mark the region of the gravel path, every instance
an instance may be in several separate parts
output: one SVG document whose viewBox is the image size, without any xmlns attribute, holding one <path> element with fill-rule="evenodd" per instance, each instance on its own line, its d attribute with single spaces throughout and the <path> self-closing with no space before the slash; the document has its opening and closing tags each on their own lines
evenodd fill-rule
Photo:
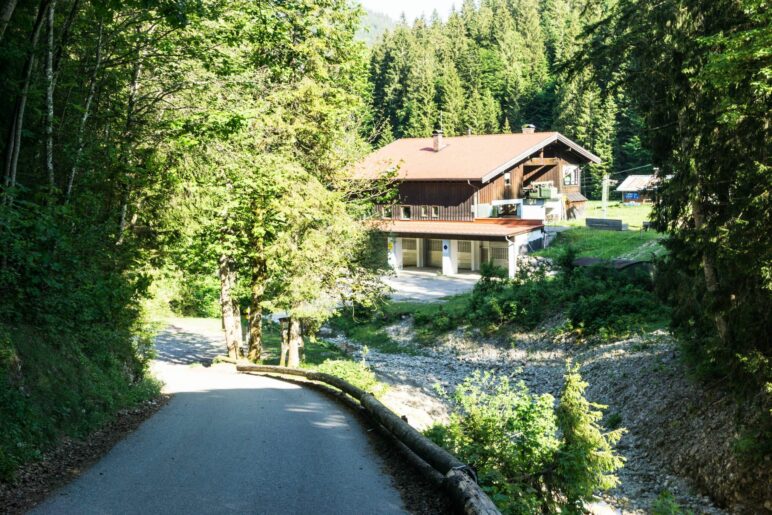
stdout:
<svg viewBox="0 0 772 515">
<path fill-rule="evenodd" d="M 158 359 L 153 368 L 173 397 L 168 404 L 81 476 L 32 511 L 39 514 L 138 513 L 330 513 L 405 513 L 404 505 L 379 456 L 372 449 L 366 432 L 347 410 L 317 391 L 268 378 L 236 374 L 231 365 L 205 366 L 184 364 L 189 361 L 206 362 L 220 351 L 220 340 L 200 328 L 175 326 L 162 333 L 158 340 Z"/>
</svg>

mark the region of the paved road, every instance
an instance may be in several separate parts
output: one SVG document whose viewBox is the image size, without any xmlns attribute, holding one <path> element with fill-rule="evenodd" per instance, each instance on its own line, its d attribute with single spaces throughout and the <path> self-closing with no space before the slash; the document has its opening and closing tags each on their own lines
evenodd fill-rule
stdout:
<svg viewBox="0 0 772 515">
<path fill-rule="evenodd" d="M 481 277 L 475 273 L 467 273 L 450 276 L 439 275 L 438 272 L 426 269 L 413 269 L 409 270 L 401 270 L 395 275 L 383 277 L 383 282 L 395 291 L 390 295 L 393 300 L 402 301 L 434 302 L 441 300 L 446 297 L 471 291 Z"/>
<path fill-rule="evenodd" d="M 321 514 L 405 513 L 400 497 L 381 467 L 380 459 L 370 447 L 365 430 L 345 409 L 313 390 L 267 378 L 239 375 L 226 365 L 208 367 L 185 364 L 185 346 L 192 346 L 193 354 L 204 360 L 220 351 L 213 331 L 176 327 L 159 336 L 159 359 L 153 369 L 166 383 L 166 389 L 175 394 L 170 403 L 113 449 L 110 453 L 71 484 L 54 494 L 32 513 L 49 514 L 196 514 L 200 513 Z"/>
</svg>

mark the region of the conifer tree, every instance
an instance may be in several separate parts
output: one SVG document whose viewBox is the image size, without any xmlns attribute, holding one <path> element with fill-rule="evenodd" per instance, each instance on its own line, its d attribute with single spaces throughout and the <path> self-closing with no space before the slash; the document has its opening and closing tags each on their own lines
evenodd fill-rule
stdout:
<svg viewBox="0 0 772 515">
<path fill-rule="evenodd" d="M 464 115 L 464 94 L 460 79 L 454 65 L 450 62 L 446 62 L 439 80 L 438 89 L 438 99 L 437 103 L 442 114 L 443 128 L 446 135 L 453 136 L 462 134 L 466 131 L 463 123 Z"/>
<path fill-rule="evenodd" d="M 590 402 L 585 397 L 585 391 L 588 385 L 581 377 L 578 365 L 573 365 L 569 362 L 566 372 L 565 381 L 556 412 L 558 428 L 563 436 L 556 457 L 555 483 L 560 485 L 560 493 L 565 496 L 565 508 L 570 513 L 584 513 L 584 503 L 591 500 L 596 490 L 607 490 L 617 485 L 620 481 L 613 473 L 623 466 L 624 460 L 614 452 L 614 447 L 623 434 L 623 428 L 606 432 L 599 423 L 605 406 Z"/>
</svg>

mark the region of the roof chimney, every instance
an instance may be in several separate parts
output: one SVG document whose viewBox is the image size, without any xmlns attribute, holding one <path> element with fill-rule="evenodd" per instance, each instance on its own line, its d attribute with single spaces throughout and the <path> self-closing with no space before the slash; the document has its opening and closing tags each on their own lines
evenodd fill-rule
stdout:
<svg viewBox="0 0 772 515">
<path fill-rule="evenodd" d="M 443 134 L 442 130 L 436 130 L 433 134 L 433 148 L 434 152 L 439 152 L 443 147 Z"/>
<path fill-rule="evenodd" d="M 527 124 L 522 126 L 522 133 L 525 134 L 534 134 L 536 129 L 535 125 L 531 124 Z"/>
</svg>

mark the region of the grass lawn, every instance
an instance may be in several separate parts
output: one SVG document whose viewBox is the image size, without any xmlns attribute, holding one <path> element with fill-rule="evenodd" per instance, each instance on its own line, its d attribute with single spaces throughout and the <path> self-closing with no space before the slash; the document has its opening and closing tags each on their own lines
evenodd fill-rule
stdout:
<svg viewBox="0 0 772 515">
<path fill-rule="evenodd" d="M 564 252 L 566 247 L 572 246 L 576 249 L 578 257 L 595 257 L 603 259 L 613 259 L 620 258 L 638 260 L 650 260 L 665 253 L 665 249 L 658 243 L 664 235 L 653 231 L 641 231 L 643 222 L 649 220 L 653 206 L 649 205 L 626 206 L 619 202 L 608 202 L 607 219 L 619 219 L 628 225 L 628 231 L 609 231 L 586 228 L 585 218 L 603 218 L 602 201 L 588 201 L 585 216 L 579 219 L 555 222 L 554 225 L 569 226 L 570 230 L 560 233 L 551 246 L 535 253 L 535 255 L 555 258 Z"/>
<path fill-rule="evenodd" d="M 607 214 L 606 218 L 611 219 L 620 219 L 632 230 L 641 228 L 644 221 L 648 221 L 651 215 L 652 207 L 650 204 L 633 206 L 627 206 L 617 201 L 610 201 L 608 204 Z M 556 225 L 576 227 L 585 227 L 585 218 L 603 218 L 602 201 L 588 201 L 585 211 L 584 217 L 576 219 L 551 223 L 552 225 Z"/>
<path fill-rule="evenodd" d="M 577 227 L 560 233 L 555 241 L 548 248 L 535 252 L 535 255 L 553 258 L 560 256 L 568 246 L 573 246 L 576 251 L 578 257 L 595 257 L 603 259 L 613 259 L 618 258 L 648 260 L 663 254 L 665 250 L 659 243 L 662 235 L 652 231 L 647 232 L 639 231 L 609 231 Z"/>
</svg>

